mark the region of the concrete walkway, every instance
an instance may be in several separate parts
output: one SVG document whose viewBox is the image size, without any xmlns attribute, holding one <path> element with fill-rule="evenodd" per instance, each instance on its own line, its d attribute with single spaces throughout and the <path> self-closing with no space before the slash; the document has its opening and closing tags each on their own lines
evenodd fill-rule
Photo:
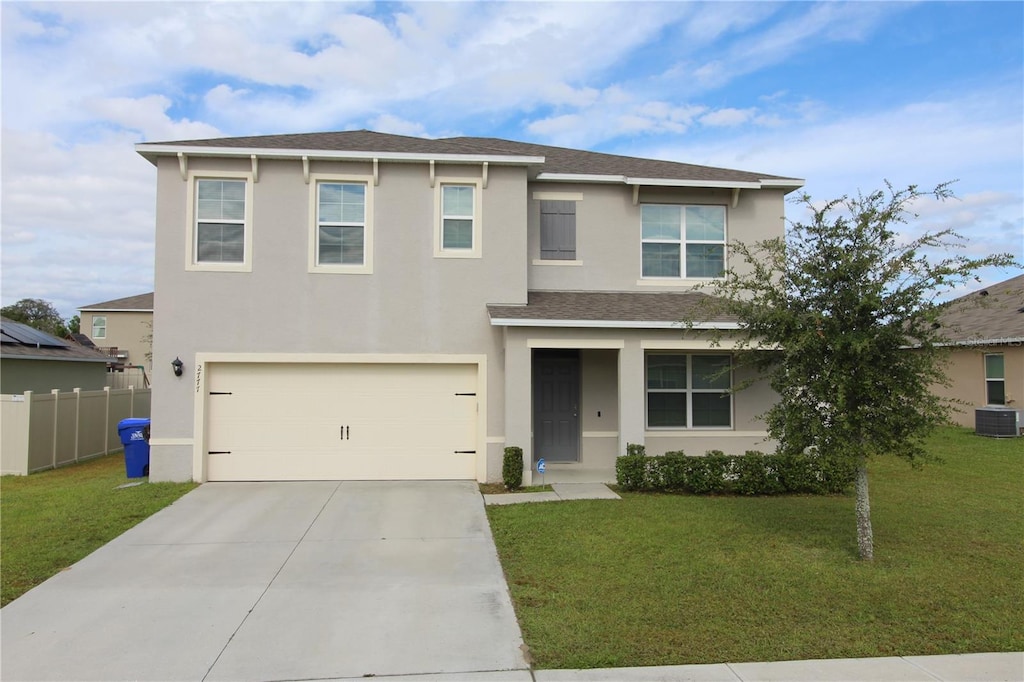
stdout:
<svg viewBox="0 0 1024 682">
<path fill-rule="evenodd" d="M 450 676 L 465 672 L 519 670 L 528 675 L 522 639 L 475 482 L 207 483 L 0 610 L 0 677 L 6 682 L 26 680 L 304 680 L 433 673 Z"/>
<path fill-rule="evenodd" d="M 609 499 L 620 500 L 619 496 L 602 483 L 552 483 L 552 491 L 546 492 L 511 493 L 487 494 L 483 495 L 486 505 L 501 505 L 532 502 L 543 502 L 585 499 Z"/>
</svg>

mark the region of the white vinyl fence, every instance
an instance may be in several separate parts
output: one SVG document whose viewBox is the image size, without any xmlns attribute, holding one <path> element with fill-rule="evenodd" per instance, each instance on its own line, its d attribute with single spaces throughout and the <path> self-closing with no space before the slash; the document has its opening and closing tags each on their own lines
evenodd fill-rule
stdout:
<svg viewBox="0 0 1024 682">
<path fill-rule="evenodd" d="M 48 394 L 38 394 L 28 391 L 21 395 L 0 395 L 0 474 L 26 475 L 32 472 L 53 468 L 106 454 L 122 449 L 117 427 L 120 420 L 131 417 L 149 417 L 151 389 L 112 389 L 108 387 L 102 390 L 63 392 L 55 390 Z"/>
</svg>

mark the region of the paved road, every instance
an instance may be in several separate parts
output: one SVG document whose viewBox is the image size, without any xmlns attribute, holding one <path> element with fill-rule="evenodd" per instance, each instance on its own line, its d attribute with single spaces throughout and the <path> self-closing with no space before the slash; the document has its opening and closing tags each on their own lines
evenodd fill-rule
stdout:
<svg viewBox="0 0 1024 682">
<path fill-rule="evenodd" d="M 526 672 L 519 631 L 475 482 L 295 482 L 291 483 L 215 483 L 202 486 L 0 611 L 2 634 L 2 680 L 291 680 L 434 673 Z"/>
</svg>

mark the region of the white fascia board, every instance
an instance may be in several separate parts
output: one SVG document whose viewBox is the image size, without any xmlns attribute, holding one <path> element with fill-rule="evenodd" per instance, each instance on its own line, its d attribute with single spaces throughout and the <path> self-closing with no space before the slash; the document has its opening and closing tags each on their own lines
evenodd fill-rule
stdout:
<svg viewBox="0 0 1024 682">
<path fill-rule="evenodd" d="M 790 188 L 794 189 L 802 187 L 805 185 L 805 180 L 796 178 L 790 179 L 781 179 L 773 178 L 771 179 L 761 179 L 760 182 L 761 187 L 775 187 Z"/>
<path fill-rule="evenodd" d="M 739 323 L 730 322 L 686 324 L 682 322 L 658 321 L 619 321 L 597 320 L 566 320 L 503 318 L 491 318 L 491 326 L 526 327 L 600 328 L 661 329 L 690 329 L 701 330 L 724 329 L 740 329 Z"/>
<path fill-rule="evenodd" d="M 146 312 L 153 313 L 153 308 L 145 309 L 126 309 L 104 308 L 79 308 L 79 312 L 133 312 L 144 313 Z"/>
<path fill-rule="evenodd" d="M 576 173 L 558 173 L 542 172 L 536 177 L 536 181 L 580 182 L 611 183 L 625 183 L 627 179 L 626 176 L 620 175 L 574 174 Z"/>
<path fill-rule="evenodd" d="M 762 185 L 758 182 L 730 181 L 692 180 L 652 178 L 637 178 L 627 177 L 624 182 L 628 185 L 655 186 L 684 187 L 711 188 L 742 189 L 760 189 Z"/>
<path fill-rule="evenodd" d="M 189 156 L 217 157 L 266 158 L 300 159 L 304 157 L 314 160 L 370 160 L 375 159 L 389 161 L 424 162 L 433 160 L 444 163 L 481 163 L 486 162 L 496 164 L 521 165 L 544 164 L 545 156 L 535 156 L 471 154 L 417 153 L 304 149 L 245 148 L 168 145 L 137 143 L 135 147 L 136 152 L 145 157 L 164 155 L 175 156 L 179 153 Z"/>
</svg>

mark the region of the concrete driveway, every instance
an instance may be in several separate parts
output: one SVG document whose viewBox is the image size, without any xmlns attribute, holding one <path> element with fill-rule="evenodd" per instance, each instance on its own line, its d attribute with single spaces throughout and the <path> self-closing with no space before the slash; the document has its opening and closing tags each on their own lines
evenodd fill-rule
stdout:
<svg viewBox="0 0 1024 682">
<path fill-rule="evenodd" d="M 526 670 L 521 637 L 476 485 L 470 482 L 207 483 L 1 610 L 0 677 L 5 680 L 298 680 L 412 674 Z"/>
</svg>

